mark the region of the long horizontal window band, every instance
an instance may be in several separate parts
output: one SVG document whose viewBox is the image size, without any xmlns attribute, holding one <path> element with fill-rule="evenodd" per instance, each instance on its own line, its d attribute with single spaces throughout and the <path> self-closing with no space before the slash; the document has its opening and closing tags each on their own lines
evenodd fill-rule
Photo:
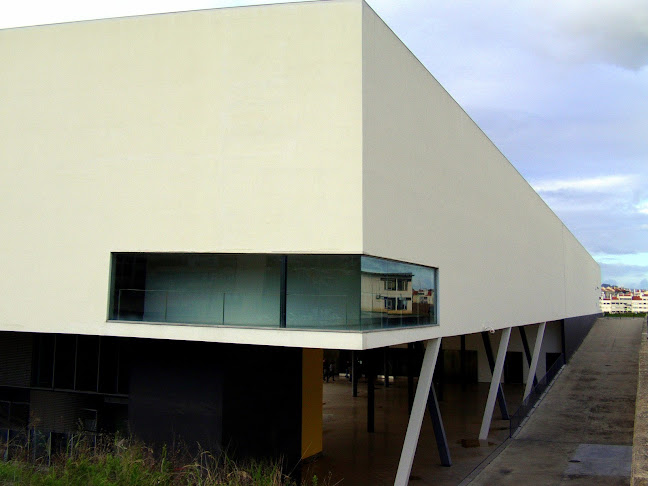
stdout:
<svg viewBox="0 0 648 486">
<path fill-rule="evenodd" d="M 179 253 L 112 253 L 111 288 L 108 318 L 113 320 L 250 327 L 341 330 L 368 330 L 436 325 L 437 273 L 435 268 L 362 255 L 190 254 Z"/>
</svg>

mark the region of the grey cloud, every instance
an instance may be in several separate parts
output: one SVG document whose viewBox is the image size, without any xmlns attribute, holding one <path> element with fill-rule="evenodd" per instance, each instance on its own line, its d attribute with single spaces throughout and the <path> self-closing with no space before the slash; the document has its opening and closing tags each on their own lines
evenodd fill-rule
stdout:
<svg viewBox="0 0 648 486">
<path fill-rule="evenodd" d="M 640 227 L 642 221 L 647 218 L 634 214 L 624 214 L 615 207 L 611 207 L 606 210 L 598 211 L 584 211 L 570 210 L 564 211 L 553 209 L 566 225 L 589 251 L 593 253 L 600 253 L 612 255 L 622 255 L 635 254 L 645 251 L 648 232 Z"/>
<path fill-rule="evenodd" d="M 600 117 L 576 116 L 572 113 L 553 113 L 541 114 L 499 109 L 468 109 L 469 113 L 495 143 L 524 176 L 529 178 L 550 177 L 552 172 L 559 166 L 561 174 L 567 172 L 577 176 L 585 172 L 599 174 L 611 172 L 647 174 L 646 153 L 648 153 L 648 138 L 639 134 L 648 132 L 648 123 L 641 119 L 628 119 L 622 120 L 606 119 L 603 113 Z M 572 105 L 565 105 L 566 110 Z"/>
<path fill-rule="evenodd" d="M 548 44 L 555 55 L 572 60 L 609 63 L 633 70 L 638 70 L 648 64 L 648 9 L 644 0 L 604 0 L 595 2 L 579 0 L 562 0 L 550 2 L 535 3 L 532 8 L 540 13 L 549 23 L 551 32 L 554 36 Z"/>
<path fill-rule="evenodd" d="M 622 285 L 632 288 L 648 288 L 648 266 L 618 264 L 600 263 L 602 278 L 602 282 L 611 283 L 616 281 L 620 281 Z"/>
</svg>

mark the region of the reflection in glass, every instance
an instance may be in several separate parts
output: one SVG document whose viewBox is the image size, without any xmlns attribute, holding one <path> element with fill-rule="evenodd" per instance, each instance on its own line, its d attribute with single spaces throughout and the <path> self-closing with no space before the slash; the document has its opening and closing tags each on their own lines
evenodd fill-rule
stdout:
<svg viewBox="0 0 648 486">
<path fill-rule="evenodd" d="M 290 255 L 286 256 L 258 254 L 127 254 L 113 254 L 112 266 L 111 302 L 109 308 L 109 319 L 115 320 L 237 326 L 282 327 L 282 306 L 285 302 L 285 327 L 296 329 L 366 330 L 436 324 L 436 269 L 361 255 Z"/>
<path fill-rule="evenodd" d="M 363 329 L 385 328 L 406 326 L 431 325 L 436 323 L 435 307 L 436 291 L 436 273 L 435 269 L 407 263 L 385 260 L 373 257 L 361 256 L 361 317 Z"/>
<path fill-rule="evenodd" d="M 114 266 L 112 301 L 110 318 L 118 320 L 134 320 L 138 321 L 273 327 L 279 325 L 280 291 L 280 256 L 270 255 L 192 254 L 117 254 L 112 257 Z"/>
<path fill-rule="evenodd" d="M 360 281 L 359 277 L 360 257 L 356 255 L 289 255 L 287 261 L 287 277 L 286 328 L 359 329 Z"/>
</svg>

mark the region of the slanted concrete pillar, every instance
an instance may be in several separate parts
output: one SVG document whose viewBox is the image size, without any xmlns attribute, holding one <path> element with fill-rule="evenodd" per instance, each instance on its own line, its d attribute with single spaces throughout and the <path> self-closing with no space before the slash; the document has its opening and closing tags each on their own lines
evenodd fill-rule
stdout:
<svg viewBox="0 0 648 486">
<path fill-rule="evenodd" d="M 407 486 L 408 484 L 414 457 L 420 433 L 421 426 L 425 412 L 435 367 L 441 342 L 441 338 L 438 338 L 428 341 L 417 386 L 409 422 L 405 438 L 395 482 L 394 486 Z"/>
<path fill-rule="evenodd" d="M 485 331 L 481 333 L 481 334 L 490 368 L 491 374 L 494 372 L 495 364 L 495 359 L 493 355 L 489 334 L 490 333 Z M 500 384 L 498 388 L 497 396 L 497 400 L 499 404 L 503 420 L 507 420 L 510 418 L 509 416 L 503 389 Z"/>
<path fill-rule="evenodd" d="M 492 378 L 479 436 L 479 440 L 486 440 L 487 439 L 491 423 L 495 402 L 499 387 L 509 341 L 511 332 L 511 328 L 510 327 L 503 330 L 501 335 L 500 342 L 494 369 L 492 374 Z"/>
<path fill-rule="evenodd" d="M 540 324 L 538 328 L 533 354 L 531 362 L 529 369 L 529 373 L 527 378 L 527 382 L 524 393 L 523 398 L 524 400 L 529 395 L 532 389 L 536 375 L 536 372 L 541 348 L 544 334 L 546 326 L 546 321 L 545 323 Z"/>
<path fill-rule="evenodd" d="M 408 399 L 408 413 L 411 413 L 414 399 L 413 361 L 414 345 L 413 343 L 408 343 L 407 352 L 407 367 Z"/>
<path fill-rule="evenodd" d="M 365 360 L 366 364 L 367 388 L 367 432 L 372 434 L 375 430 L 375 387 L 376 371 L 375 373 L 376 365 L 375 361 L 376 359 L 376 350 L 370 350 L 365 353 L 366 357 Z"/>
</svg>

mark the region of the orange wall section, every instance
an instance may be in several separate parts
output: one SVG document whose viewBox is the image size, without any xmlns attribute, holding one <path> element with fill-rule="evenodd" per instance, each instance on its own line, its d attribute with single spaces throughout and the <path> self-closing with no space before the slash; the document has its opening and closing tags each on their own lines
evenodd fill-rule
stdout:
<svg viewBox="0 0 648 486">
<path fill-rule="evenodd" d="M 323 385 L 322 373 L 323 353 L 323 349 L 314 349 L 304 348 L 302 355 L 302 423 L 301 456 L 303 460 L 321 452 L 323 448 L 322 441 L 322 419 Z"/>
</svg>

